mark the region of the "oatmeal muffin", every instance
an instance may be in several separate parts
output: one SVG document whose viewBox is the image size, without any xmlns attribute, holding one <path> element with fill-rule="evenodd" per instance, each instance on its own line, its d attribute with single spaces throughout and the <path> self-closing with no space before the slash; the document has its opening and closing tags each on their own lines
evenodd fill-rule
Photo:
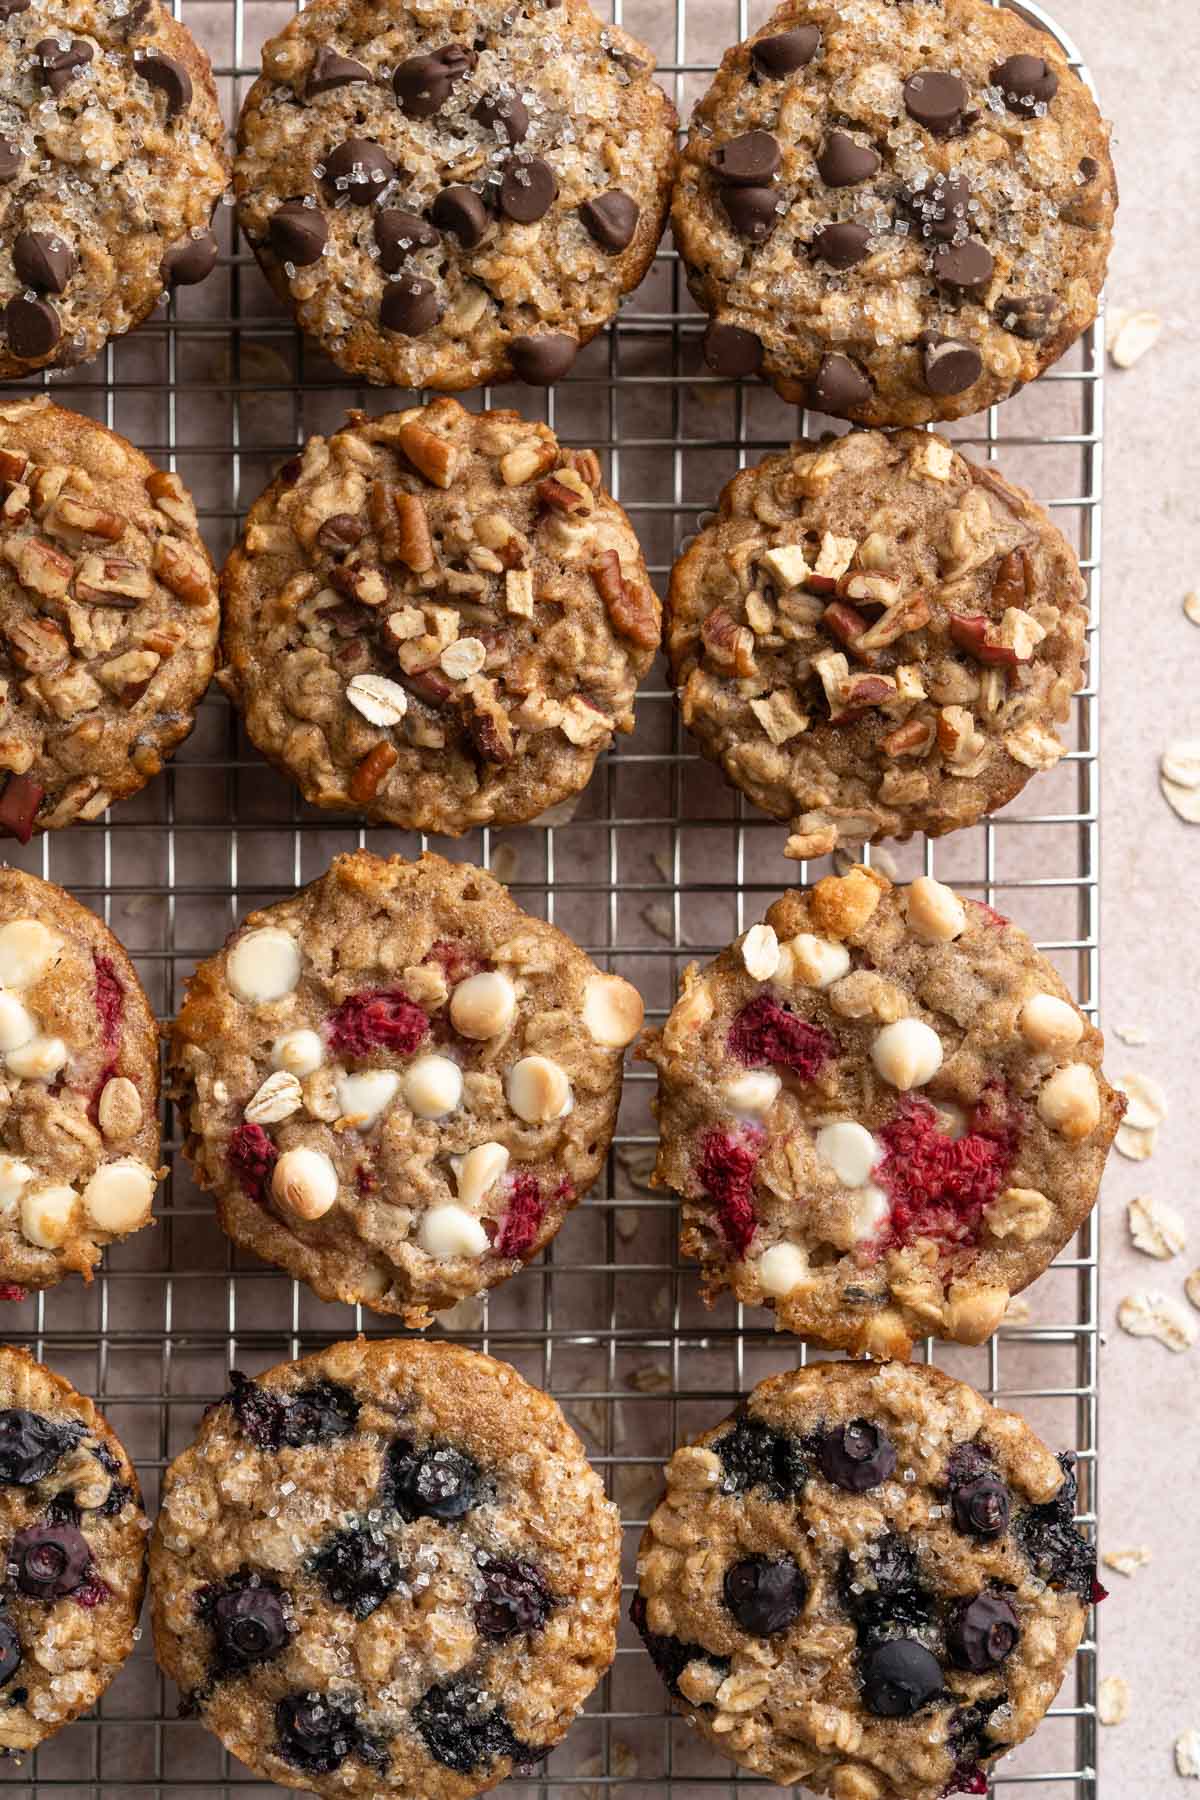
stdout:
<svg viewBox="0 0 1200 1800">
<path fill-rule="evenodd" d="M 663 1030 L 646 1034 L 640 1052 L 659 1069 L 657 1182 L 682 1197 L 681 1247 L 701 1263 L 706 1298 L 729 1288 L 741 1302 L 773 1307 L 778 1328 L 852 1353 L 904 1357 L 923 1334 L 979 1344 L 999 1325 L 1009 1298 L 1040 1275 L 1090 1212 L 1125 1101 L 1102 1077 L 1102 1034 L 1081 1015 L 1053 967 L 1009 919 L 925 876 L 898 890 L 875 870 L 858 867 L 778 899 L 758 923 L 704 969 L 692 964 Z"/>
<path fill-rule="evenodd" d="M 1077 556 L 1044 512 L 993 468 L 974 464 L 936 434 L 854 432 L 816 445 L 801 443 L 734 476 L 721 495 L 718 514 L 692 541 L 671 574 L 666 646 L 684 717 L 703 750 L 757 806 L 792 824 L 784 855 L 812 859 L 842 846 L 923 832 L 938 837 L 1012 801 L 1035 771 L 1053 767 L 1066 751 L 1054 727 L 1065 722 L 1082 679 L 1087 611 Z"/>
<path fill-rule="evenodd" d="M 96 1703 L 131 1652 L 143 1594 L 148 1521 L 142 1512 L 140 1486 L 124 1449 L 92 1402 L 21 1349 L 0 1345 L 0 1523 L 7 1573 L 0 1610 L 0 1756 L 21 1756 Z"/>
<path fill-rule="evenodd" d="M 675 110 L 652 80 L 652 54 L 618 27 L 601 23 L 584 0 L 479 0 L 469 9 L 436 0 L 416 11 L 395 0 L 318 0 L 264 46 L 263 71 L 242 108 L 235 179 L 241 225 L 272 285 L 308 334 L 347 372 L 384 385 L 461 389 L 513 376 L 541 386 L 558 380 L 647 270 L 664 227 L 675 163 Z"/>
<path fill-rule="evenodd" d="M 619 1588 L 620 1521 L 557 1405 L 503 1362 L 448 1344 L 358 1339 L 276 1367 L 252 1381 L 234 1371 L 231 1393 L 205 1416 L 196 1441 L 168 1469 L 151 1554 L 153 1623 L 158 1660 L 206 1725 L 262 1779 L 334 1797 L 422 1796 L 422 1800 L 467 1800 L 542 1757 L 558 1742 L 614 1656 Z"/>
<path fill-rule="evenodd" d="M 210 63 L 187 29 L 155 0 L 3 0 L 0 10 L 0 289 L 0 380 L 83 362 L 144 320 L 169 286 L 200 282 L 218 259 L 209 218 L 230 177 L 223 129 Z"/>
<path fill-rule="evenodd" d="M 159 1153 L 157 1027 L 133 966 L 119 942 L 94 915 L 60 888 L 13 868 L 0 868 L 0 1282 L 21 1288 L 48 1289 L 74 1270 L 90 1282 L 105 1245 L 150 1224 Z"/>
<path fill-rule="evenodd" d="M 362 1303 L 421 1327 L 434 1312 L 506 1279 L 543 1248 L 603 1167 L 620 1100 L 623 1050 L 642 1026 L 642 1001 L 627 981 L 602 973 L 560 930 L 521 911 L 501 885 L 481 870 L 426 854 L 415 864 L 361 852 L 338 857 L 326 875 L 287 900 L 251 916 L 193 976 L 173 1031 L 172 1068 L 195 1179 L 213 1191 L 221 1224 L 235 1242 L 303 1279 L 323 1298 Z"/>
<path fill-rule="evenodd" d="M 955 1792 L 985 1794 L 990 1765 L 1034 1730 L 1053 1700 L 1082 1635 L 1089 1605 L 1105 1596 L 1095 1579 L 1096 1550 L 1075 1528 L 1076 1484 L 1070 1456 L 1055 1457 L 1017 1415 L 991 1407 L 973 1390 L 930 1366 L 817 1364 L 761 1382 L 734 1416 L 675 1453 L 666 1469 L 667 1492 L 642 1537 L 633 1617 L 677 1706 L 713 1747 L 759 1777 L 841 1800 L 937 1800 Z"/>
<path fill-rule="evenodd" d="M 1007 397 L 1056 361 L 1094 319 L 1111 243 L 1116 192 L 1107 125 L 1053 38 L 1011 9 L 976 0 L 786 0 L 756 35 L 727 52 L 715 82 L 694 113 L 673 202 L 672 225 L 693 294 L 711 318 L 703 348 L 708 365 L 721 375 L 763 374 L 785 399 L 870 425 L 914 425 L 973 414 Z"/>
<path fill-rule="evenodd" d="M 319 806 L 360 811 L 374 822 L 455 835 L 477 826 L 522 823 L 583 788 L 614 733 L 632 731 L 634 693 L 660 642 L 660 612 L 632 526 L 603 488 L 596 455 L 562 448 L 550 428 L 505 410 L 470 414 L 450 398 L 375 419 L 355 412 L 331 438 L 313 437 L 256 502 L 223 572 L 225 668 L 219 680 L 244 714 L 251 739 Z"/>
<path fill-rule="evenodd" d="M 0 775 L 0 834 L 27 843 L 32 833 L 99 817 L 113 801 L 140 791 L 188 733 L 213 670 L 219 625 L 216 576 L 198 533 L 195 508 L 178 475 L 157 469 L 135 447 L 100 424 L 38 397 L 0 402 Z"/>
</svg>

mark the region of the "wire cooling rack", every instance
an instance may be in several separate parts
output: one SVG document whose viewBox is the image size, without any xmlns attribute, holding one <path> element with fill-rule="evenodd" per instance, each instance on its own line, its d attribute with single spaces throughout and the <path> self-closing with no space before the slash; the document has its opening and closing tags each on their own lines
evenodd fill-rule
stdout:
<svg viewBox="0 0 1200 1800">
<path fill-rule="evenodd" d="M 645 1187 L 653 1142 L 647 1070 L 632 1066 L 608 1172 L 538 1265 L 439 1322 L 442 1334 L 503 1356 L 562 1402 L 623 1511 L 627 1583 L 662 1463 L 678 1440 L 717 1422 L 748 1387 L 805 1355 L 728 1299 L 708 1313 L 675 1249 L 673 1201 Z M 783 828 L 754 813 L 691 750 L 659 665 L 641 693 L 636 734 L 604 760 L 579 803 L 528 829 L 436 842 L 440 851 L 495 867 L 527 908 L 550 918 L 643 990 L 651 1020 L 664 1017 L 686 961 L 716 953 L 786 886 L 827 872 L 782 860 Z M 76 1282 L 5 1308 L 5 1332 L 98 1399 L 139 1466 L 152 1512 L 163 1467 L 190 1439 L 204 1405 L 224 1391 L 231 1366 L 254 1371 L 352 1333 L 394 1330 L 372 1314 L 322 1303 L 296 1282 L 232 1253 L 177 1155 L 156 1228 L 113 1250 L 89 1290 Z M 305 808 L 244 742 L 233 713 L 214 693 L 174 765 L 113 818 L 41 839 L 10 859 L 65 886 L 103 915 L 131 951 L 158 1015 L 174 1012 L 184 978 L 247 911 L 320 874 L 336 851 L 362 845 L 414 855 L 425 842 L 408 833 L 369 831 Z M 279 313 L 225 213 L 219 272 L 92 365 L 53 382 L 58 401 L 101 418 L 181 473 L 196 495 L 213 555 L 223 556 L 247 505 L 304 435 L 336 424 L 349 404 L 381 412 L 399 397 L 354 387 L 305 347 Z M 568 442 L 593 445 L 640 534 L 660 589 L 676 549 L 734 468 L 801 435 L 809 422 L 762 388 L 724 383 L 703 371 L 696 318 L 675 255 L 665 245 L 648 280 L 558 391 L 486 390 L 482 401 L 543 413 Z M 1093 684 L 1075 702 L 1069 757 L 997 818 L 945 840 L 876 851 L 874 860 L 900 879 L 930 871 L 1016 916 L 1055 961 L 1089 1012 L 1098 1003 L 1097 700 Z M 93 1717 L 66 1730 L 23 1764 L 0 1764 L 4 1793 L 203 1800 L 283 1792 L 251 1779 L 198 1724 L 176 1718 L 174 1693 L 155 1671 L 147 1635 Z M 1096 1227 L 1091 1222 L 983 1350 L 937 1349 L 937 1361 L 1027 1417 L 1051 1444 L 1077 1451 L 1083 1521 L 1094 1523 L 1098 1350 Z M 626 1622 L 615 1668 L 536 1780 L 509 1784 L 513 1799 L 721 1800 L 740 1792 L 782 1793 L 740 1776 L 665 1712 L 660 1688 Z M 1077 547 L 1091 591 L 1093 647 L 1099 620 L 1103 341 L 1098 327 L 1043 381 L 953 432 L 970 455 L 997 459 L 1042 500 Z M 742 0 L 614 0 L 614 17 L 652 46 L 683 119 L 723 50 L 763 16 Z M 997 1791 L 1095 1799 L 1095 1646 L 1089 1636 L 1049 1720 L 996 1774 Z M 253 76 L 262 40 L 288 16 L 283 0 L 177 0 L 177 7 L 211 55 L 230 120 Z M 1086 78 L 1077 52 L 1036 5 L 1023 12 L 1054 33 Z"/>
</svg>

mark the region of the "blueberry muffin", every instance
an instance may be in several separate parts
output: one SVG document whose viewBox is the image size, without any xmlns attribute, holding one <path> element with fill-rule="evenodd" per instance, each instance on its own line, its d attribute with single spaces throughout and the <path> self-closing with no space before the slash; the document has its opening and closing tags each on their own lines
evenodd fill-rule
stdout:
<svg viewBox="0 0 1200 1800">
<path fill-rule="evenodd" d="M 672 572 L 667 612 L 666 648 L 684 719 L 704 751 L 752 801 L 792 826 L 784 854 L 801 860 L 884 837 L 937 836 L 969 825 L 1015 798 L 1035 771 L 1053 768 L 1066 751 L 1058 731 L 1082 682 L 1087 612 L 1078 558 L 1044 511 L 996 470 L 965 459 L 943 437 L 907 432 L 856 432 L 818 444 L 801 443 L 734 476 L 721 495 L 718 511 L 691 542 Z"/>
<path fill-rule="evenodd" d="M 455 835 L 476 826 L 522 823 L 583 788 L 615 733 L 633 731 L 633 695 L 660 642 L 660 612 L 633 527 L 602 486 L 599 461 L 591 451 L 564 449 L 550 428 L 508 411 L 467 412 L 449 397 L 374 420 L 355 412 L 331 438 L 312 437 L 252 507 L 242 538 L 223 568 L 225 668 L 218 679 L 244 714 L 251 739 L 321 807 L 357 810 L 375 822 Z"/>
<path fill-rule="evenodd" d="M 1070 1456 L 1055 1457 L 1017 1415 L 1000 1410 L 932 1366 L 817 1364 L 761 1382 L 733 1417 L 676 1451 L 666 1469 L 667 1492 L 642 1537 L 633 1618 L 676 1705 L 714 1748 L 767 1781 L 843 1800 L 936 1800 L 956 1792 L 985 1794 L 992 1763 L 1032 1733 L 1052 1701 L 1082 1635 L 1090 1603 L 1105 1596 L 1095 1581 L 1096 1550 L 1075 1528 L 1076 1484 Z"/>
<path fill-rule="evenodd" d="M 260 1778 L 341 1800 L 421 1795 L 422 1800 L 466 1800 L 541 1759 L 558 1742 L 614 1656 L 619 1588 L 619 1519 L 554 1400 L 526 1384 L 508 1364 L 447 1344 L 357 1340 L 275 1368 L 252 1381 L 234 1372 L 230 1394 L 206 1414 L 195 1442 L 168 1469 L 150 1558 L 156 1655 L 191 1710 Z"/>
<path fill-rule="evenodd" d="M 644 1034 L 640 1051 L 659 1071 L 657 1181 L 682 1197 L 682 1249 L 700 1262 L 708 1299 L 729 1288 L 740 1302 L 773 1307 L 778 1328 L 851 1353 L 904 1357 L 920 1335 L 982 1343 L 999 1325 L 1009 1298 L 1036 1278 L 1084 1222 L 1125 1104 L 1100 1071 L 1103 1038 L 1077 1009 L 1056 971 L 1013 922 L 926 876 L 899 890 L 873 869 L 859 867 L 790 893 L 707 967 L 686 969 L 680 997 L 661 1031 Z"/>
<path fill-rule="evenodd" d="M 479 869 L 426 854 L 415 864 L 362 852 L 338 857 L 326 875 L 284 902 L 252 915 L 192 977 L 172 1034 L 172 1075 L 185 1129 L 185 1149 L 198 1182 L 213 1191 L 221 1224 L 235 1242 L 307 1281 L 322 1298 L 364 1303 L 420 1327 L 438 1310 L 507 1278 L 544 1247 L 602 1168 L 620 1103 L 623 1050 L 642 1026 L 642 1001 L 627 981 L 603 973 L 556 927 L 521 912 L 502 885 Z"/>
<path fill-rule="evenodd" d="M 785 399 L 870 425 L 914 425 L 976 413 L 1032 380 L 1059 358 L 1094 319 L 1111 243 L 1117 192 L 1105 123 L 1054 39 L 1013 9 L 975 0 L 785 0 L 759 32 L 730 51 L 693 117 L 673 203 L 672 223 L 693 294 L 711 318 L 703 345 L 708 367 L 724 375 L 763 374 Z"/>
<path fill-rule="evenodd" d="M 21 1288 L 48 1289 L 74 1270 L 90 1282 L 104 1246 L 150 1224 L 159 1153 L 157 1027 L 138 977 L 124 950 L 103 924 L 62 889 L 16 869 L 0 867 L 0 1282 Z"/>
<path fill-rule="evenodd" d="M 7 1573 L 0 1609 L 0 1755 L 18 1756 L 31 1750 L 98 1701 L 131 1652 L 142 1599 L 148 1522 L 142 1511 L 139 1484 L 124 1449 L 92 1402 L 21 1349 L 0 1346 L 0 1523 Z"/>
<path fill-rule="evenodd" d="M 213 270 L 218 253 L 209 218 L 230 177 L 222 124 L 210 63 L 187 29 L 155 0 L 6 0 L 0 8 L 0 88 L 5 100 L 0 139 L 0 380 L 84 362 L 147 317 L 167 287 L 198 282 Z"/>
<path fill-rule="evenodd" d="M 268 278 L 307 332 L 347 372 L 384 385 L 461 389 L 513 376 L 541 386 L 558 380 L 645 273 L 663 230 L 675 164 L 675 111 L 652 79 L 652 54 L 618 27 L 601 23 L 584 0 L 480 0 L 468 9 L 435 0 L 415 11 L 396 0 L 318 0 L 264 46 L 263 71 L 242 108 L 235 179 L 241 224 Z"/>
<path fill-rule="evenodd" d="M 216 576 L 199 535 L 195 506 L 177 474 L 158 469 L 133 445 L 90 418 L 57 407 L 41 396 L 0 401 L 0 805 L 0 835 L 26 843 L 32 834 L 98 818 L 112 802 L 140 791 L 189 732 L 213 670 L 218 629 Z"/>
</svg>

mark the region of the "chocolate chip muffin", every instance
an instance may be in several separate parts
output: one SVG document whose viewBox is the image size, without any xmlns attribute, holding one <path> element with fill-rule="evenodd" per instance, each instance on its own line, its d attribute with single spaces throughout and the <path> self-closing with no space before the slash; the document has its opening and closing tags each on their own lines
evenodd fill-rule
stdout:
<svg viewBox="0 0 1200 1800">
<path fill-rule="evenodd" d="M 328 1796 L 420 1795 L 423 1800 L 467 1800 L 542 1757 L 558 1742 L 614 1656 L 619 1588 L 619 1521 L 557 1405 L 501 1361 L 447 1344 L 358 1339 L 248 1379 L 234 1372 L 231 1393 L 205 1416 L 196 1441 L 168 1469 L 151 1554 L 153 1622 L 158 1660 L 206 1725 L 262 1779 Z"/>
<path fill-rule="evenodd" d="M 142 1599 L 148 1522 L 142 1511 L 139 1483 L 124 1449 L 92 1402 L 20 1349 L 0 1345 L 0 1525 L 7 1575 L 0 1611 L 0 1754 L 20 1757 L 96 1703 L 131 1652 Z"/>
<path fill-rule="evenodd" d="M 189 732 L 213 669 L 218 628 L 217 583 L 198 531 L 195 508 L 178 475 L 157 469 L 133 445 L 93 420 L 60 408 L 40 397 L 0 400 L 0 835 L 26 843 L 34 833 L 98 818 L 112 802 L 139 791 Z"/>
<path fill-rule="evenodd" d="M 993 468 L 974 464 L 933 434 L 856 432 L 815 445 L 803 442 L 736 475 L 722 493 L 717 511 L 673 568 L 668 605 L 667 650 L 684 717 L 703 750 L 752 801 L 792 825 L 784 854 L 799 860 L 886 837 L 937 836 L 972 823 L 1014 799 L 1035 771 L 1053 767 L 1066 751 L 1057 731 L 1082 680 L 1087 614 L 1078 558 L 1043 510 Z"/>
<path fill-rule="evenodd" d="M 640 1051 L 659 1071 L 657 1184 L 673 1188 L 682 1200 L 681 1248 L 701 1263 L 706 1298 L 729 1288 L 740 1302 L 773 1307 L 778 1328 L 856 1354 L 905 1357 L 920 1335 L 980 1344 L 997 1328 L 1010 1297 L 1040 1275 L 1088 1216 L 1125 1102 L 1101 1074 L 1102 1036 L 1077 1010 L 1056 971 L 1013 922 L 926 876 L 899 890 L 875 870 L 859 867 L 782 896 L 754 926 L 703 970 L 692 964 L 663 1030 L 645 1034 Z"/>
<path fill-rule="evenodd" d="M 105 1245 L 149 1224 L 159 1156 L 157 1027 L 133 966 L 112 933 L 64 890 L 16 869 L 0 868 L 0 1282 L 23 1288 L 48 1289 L 74 1270 L 90 1282 Z"/>
<path fill-rule="evenodd" d="M 618 27 L 601 23 L 584 0 L 481 0 L 469 9 L 434 0 L 417 14 L 399 2 L 318 0 L 264 46 L 263 71 L 242 108 L 235 179 L 242 227 L 278 295 L 293 306 L 300 326 L 346 371 L 384 385 L 461 389 L 512 376 L 541 386 L 558 380 L 646 272 L 663 229 L 675 164 L 675 110 L 651 79 L 652 54 Z"/>
<path fill-rule="evenodd" d="M 251 916 L 193 976 L 173 1031 L 172 1067 L 195 1178 L 214 1192 L 220 1222 L 235 1242 L 307 1281 L 322 1298 L 363 1303 L 420 1327 L 437 1310 L 504 1280 L 542 1249 L 602 1168 L 620 1104 L 622 1051 L 642 1026 L 642 1001 L 627 981 L 603 973 L 558 929 L 521 911 L 501 885 L 481 870 L 427 854 L 414 864 L 363 852 L 338 857 L 326 875 L 288 900 Z"/>
<path fill-rule="evenodd" d="M 313 437 L 256 502 L 223 571 L 225 686 L 259 749 L 294 778 L 311 804 L 362 811 L 371 821 L 454 835 L 477 826 L 521 823 L 583 788 L 614 733 L 633 730 L 633 695 L 659 644 L 660 610 L 630 521 L 604 490 L 595 454 L 564 449 L 549 428 L 506 410 L 472 414 L 447 398 L 375 419 L 355 412 L 331 438 Z"/>
<path fill-rule="evenodd" d="M 932 1366 L 817 1364 L 761 1382 L 734 1416 L 675 1453 L 666 1469 L 667 1490 L 642 1539 L 633 1617 L 678 1709 L 715 1749 L 767 1781 L 845 1800 L 938 1800 L 955 1792 L 985 1794 L 992 1763 L 1032 1733 L 1052 1701 L 1081 1638 L 1090 1603 L 1105 1596 L 1095 1579 L 1096 1551 L 1075 1527 L 1076 1483 L 1069 1456 L 1054 1456 L 1017 1415 L 1000 1410 Z"/>
<path fill-rule="evenodd" d="M 973 414 L 1007 397 L 1056 361 L 1094 319 L 1111 243 L 1117 192 L 1105 123 L 1054 39 L 1011 9 L 976 0 L 786 0 L 757 34 L 726 53 L 716 80 L 694 113 L 672 208 L 673 229 L 693 294 L 711 318 L 703 347 L 709 367 L 730 377 L 761 373 L 785 399 L 870 425 L 914 425 Z"/>
<path fill-rule="evenodd" d="M 218 258 L 209 218 L 230 177 L 222 124 L 209 61 L 186 28 L 154 0 L 4 0 L 0 8 L 0 86 L 5 102 L 0 131 L 0 380 L 50 366 L 67 367 L 93 358 L 106 342 L 140 325 L 169 286 L 203 280 Z"/>
</svg>

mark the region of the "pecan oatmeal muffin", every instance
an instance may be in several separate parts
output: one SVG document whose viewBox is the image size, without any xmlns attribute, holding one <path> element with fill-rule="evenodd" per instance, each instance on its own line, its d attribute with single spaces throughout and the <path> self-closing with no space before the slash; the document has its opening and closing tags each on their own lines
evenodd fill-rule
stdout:
<svg viewBox="0 0 1200 1800">
<path fill-rule="evenodd" d="M 859 867 L 778 899 L 758 923 L 704 969 L 692 964 L 663 1030 L 645 1035 L 641 1052 L 659 1071 L 657 1181 L 682 1196 L 682 1248 L 701 1263 L 707 1299 L 729 1288 L 741 1302 L 773 1307 L 778 1328 L 856 1354 L 905 1357 L 919 1335 L 982 1343 L 999 1324 L 1009 1299 L 1040 1275 L 1088 1216 L 1125 1102 L 1100 1072 L 1103 1037 L 1077 1010 L 1056 971 L 1009 919 L 926 876 L 899 890 L 873 869 Z"/>
<path fill-rule="evenodd" d="M 216 575 L 198 534 L 195 508 L 178 475 L 157 469 L 131 443 L 92 420 L 36 398 L 0 402 L 0 836 L 27 842 L 32 833 L 99 817 L 113 801 L 140 791 L 192 728 L 195 709 L 212 675 L 218 630 Z"/>
<path fill-rule="evenodd" d="M 142 1512 L 140 1486 L 124 1449 L 92 1402 L 21 1349 L 0 1345 L 0 1523 L 7 1574 L 0 1610 L 0 1756 L 20 1755 L 35 1747 L 96 1703 L 131 1652 L 143 1594 L 148 1521 Z"/>
<path fill-rule="evenodd" d="M 206 1414 L 196 1441 L 168 1469 L 151 1554 L 153 1623 L 158 1660 L 208 1727 L 263 1779 L 333 1797 L 421 1796 L 421 1800 L 467 1800 L 544 1756 L 559 1741 L 615 1654 L 620 1535 L 618 1516 L 556 1403 L 491 1357 L 446 1344 L 358 1339 L 247 1379 L 234 1371 L 230 1395 Z"/>
<path fill-rule="evenodd" d="M 1117 192 L 1105 123 L 1054 39 L 1010 9 L 972 0 L 787 0 L 755 36 L 727 52 L 714 84 L 695 110 L 675 192 L 671 222 L 692 292 L 711 320 L 704 342 L 706 361 L 720 375 L 763 374 L 786 400 L 870 425 L 913 425 L 977 413 L 1032 380 L 1063 354 L 1095 316 L 1111 242 Z"/>
<path fill-rule="evenodd" d="M 361 852 L 337 857 L 327 874 L 291 898 L 250 917 L 193 976 L 173 1032 L 172 1066 L 195 1177 L 215 1194 L 220 1223 L 237 1243 L 305 1280 L 323 1298 L 362 1303 L 421 1327 L 434 1312 L 506 1279 L 543 1248 L 603 1167 L 620 1100 L 623 1050 L 642 1026 L 643 1002 L 627 981 L 605 974 L 557 928 L 522 912 L 489 873 L 427 854 L 414 864 Z"/>
<path fill-rule="evenodd" d="M 415 11 L 396 0 L 318 0 L 264 47 L 263 70 L 242 108 L 235 179 L 241 225 L 272 285 L 302 326 L 343 369 L 382 385 L 459 389 L 513 376 L 541 386 L 558 380 L 645 274 L 664 227 L 675 163 L 675 110 L 652 79 L 653 55 L 618 27 L 601 23 L 584 0 L 479 0 L 469 8 L 435 0 Z"/>
<path fill-rule="evenodd" d="M 991 1764 L 1034 1731 L 1054 1697 L 1082 1636 L 1089 1604 L 1105 1596 L 1095 1579 L 1096 1550 L 1075 1528 L 1076 1483 L 1070 1456 L 1055 1457 L 1017 1415 L 994 1408 L 970 1388 L 930 1366 L 824 1364 L 764 1380 L 734 1416 L 675 1453 L 666 1469 L 667 1490 L 642 1539 L 633 1617 L 677 1706 L 716 1750 L 769 1781 L 844 1800 L 936 1800 L 956 1792 L 984 1794 Z"/>
<path fill-rule="evenodd" d="M 1066 721 L 1082 678 L 1087 612 L 1078 558 L 1044 512 L 994 469 L 972 463 L 934 434 L 856 432 L 815 446 L 804 442 L 733 477 L 720 496 L 719 511 L 674 565 L 667 610 L 667 651 L 685 719 L 704 751 L 755 804 L 792 825 L 784 854 L 797 859 L 819 857 L 842 845 L 958 829 L 1014 799 L 1034 771 L 1053 767 L 1066 751 L 1053 727 Z"/>
<path fill-rule="evenodd" d="M 0 379 L 81 363 L 142 322 L 162 297 L 164 286 L 200 282 L 215 266 L 218 246 L 207 225 L 230 176 L 211 64 L 188 30 L 155 0 L 2 0 L 0 27 Z"/>
<path fill-rule="evenodd" d="M 90 1282 L 105 1245 L 149 1224 L 159 1156 L 157 1027 L 133 965 L 113 934 L 63 889 L 13 868 L 0 868 L 0 1282 L 24 1288 L 48 1289 L 74 1270 Z"/>
<path fill-rule="evenodd" d="M 333 437 L 313 437 L 252 507 L 243 536 L 223 568 L 225 670 L 219 675 L 260 751 L 298 782 L 306 800 L 319 806 L 356 809 L 374 822 L 455 835 L 477 826 L 522 823 L 583 788 L 614 733 L 633 730 L 633 695 L 659 644 L 661 615 L 634 532 L 625 514 L 603 489 L 596 455 L 562 448 L 550 428 L 505 410 L 471 414 L 447 398 L 373 420 L 356 411 Z"/>
</svg>

